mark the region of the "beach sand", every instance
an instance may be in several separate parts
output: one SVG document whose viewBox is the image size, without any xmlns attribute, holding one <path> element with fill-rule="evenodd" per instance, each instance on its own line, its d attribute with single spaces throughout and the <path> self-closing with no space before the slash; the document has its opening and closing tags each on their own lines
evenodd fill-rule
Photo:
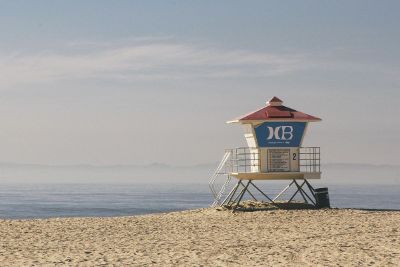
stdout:
<svg viewBox="0 0 400 267">
<path fill-rule="evenodd" d="M 250 212 L 235 212 L 209 208 L 196 210 L 139 216 L 106 218 L 62 218 L 30 220 L 0 220 L 0 266 L 7 266 L 280 266 L 400 266 L 400 211 L 370 211 L 341 209 L 319 210 L 277 210 Z"/>
</svg>

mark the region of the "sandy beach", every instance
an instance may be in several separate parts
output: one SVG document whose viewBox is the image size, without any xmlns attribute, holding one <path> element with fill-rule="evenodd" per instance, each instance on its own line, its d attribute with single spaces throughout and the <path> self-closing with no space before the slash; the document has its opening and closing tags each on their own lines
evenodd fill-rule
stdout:
<svg viewBox="0 0 400 267">
<path fill-rule="evenodd" d="M 229 211 L 209 208 L 196 210 L 139 216 L 107 218 L 62 218 L 27 220 L 0 220 L 0 266 L 280 266 L 400 266 L 400 211 L 373 211 L 337 209 L 325 210 L 279 210 L 233 213 Z"/>
</svg>

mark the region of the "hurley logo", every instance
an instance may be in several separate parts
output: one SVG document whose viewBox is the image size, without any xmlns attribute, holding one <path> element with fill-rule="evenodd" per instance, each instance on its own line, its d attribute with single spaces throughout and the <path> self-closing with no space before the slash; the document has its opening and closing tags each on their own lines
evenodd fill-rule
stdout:
<svg viewBox="0 0 400 267">
<path fill-rule="evenodd" d="M 293 138 L 293 127 L 291 126 L 280 126 L 276 127 L 266 127 L 268 128 L 269 134 L 267 138 L 267 140 L 275 139 L 278 140 L 292 140 Z"/>
</svg>

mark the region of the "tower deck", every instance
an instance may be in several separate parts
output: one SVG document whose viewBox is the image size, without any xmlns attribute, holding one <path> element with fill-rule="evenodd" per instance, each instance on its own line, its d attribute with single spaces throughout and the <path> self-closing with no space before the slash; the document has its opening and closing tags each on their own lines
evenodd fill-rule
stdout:
<svg viewBox="0 0 400 267">
<path fill-rule="evenodd" d="M 240 180 L 285 180 L 302 179 L 300 180 L 309 179 L 320 179 L 321 177 L 321 172 L 273 172 L 267 173 L 247 172 L 232 172 L 228 174 Z"/>
</svg>

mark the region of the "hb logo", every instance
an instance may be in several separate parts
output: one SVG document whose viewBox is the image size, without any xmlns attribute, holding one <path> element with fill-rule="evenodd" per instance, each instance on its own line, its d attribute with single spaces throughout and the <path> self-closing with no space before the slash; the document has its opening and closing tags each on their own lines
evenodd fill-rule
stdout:
<svg viewBox="0 0 400 267">
<path fill-rule="evenodd" d="M 293 138 L 293 127 L 291 126 L 286 126 L 270 127 L 268 125 L 269 136 L 268 134 L 267 140 L 275 139 L 278 140 L 292 140 Z"/>
</svg>

